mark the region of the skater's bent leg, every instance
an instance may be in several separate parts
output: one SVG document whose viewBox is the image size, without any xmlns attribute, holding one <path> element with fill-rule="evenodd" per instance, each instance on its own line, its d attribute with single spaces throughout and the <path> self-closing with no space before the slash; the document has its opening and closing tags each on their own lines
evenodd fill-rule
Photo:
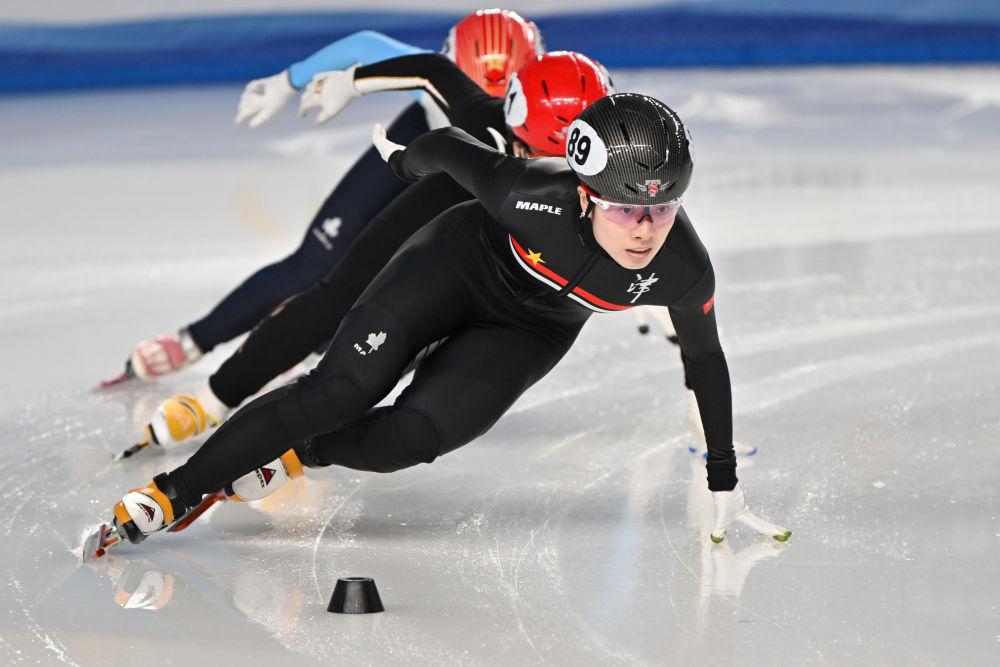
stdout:
<svg viewBox="0 0 1000 667">
<path fill-rule="evenodd" d="M 300 446 L 301 454 L 313 465 L 338 465 L 354 469 L 378 472 L 391 472 L 422 463 L 426 463 L 471 441 L 489 429 L 528 387 L 547 373 L 561 357 L 575 336 L 575 331 L 568 331 L 564 345 L 555 345 L 519 331 L 488 328 L 478 328 L 461 332 L 448 340 L 419 368 L 413 382 L 392 407 L 378 409 L 337 431 L 312 438 Z"/>
<path fill-rule="evenodd" d="M 418 464 L 432 462 L 439 454 L 441 441 L 434 426 L 428 417 L 417 411 L 398 407 L 383 407 L 376 410 L 336 432 L 318 436 L 295 448 L 300 457 L 311 467 L 337 465 L 357 470 L 385 473 L 392 472 Z"/>
<path fill-rule="evenodd" d="M 191 497 L 210 493 L 246 473 L 270 461 L 305 439 L 335 430 L 360 417 L 391 390 L 414 355 L 428 344 L 449 335 L 467 318 L 472 298 L 467 278 L 456 264 L 441 261 L 439 247 L 428 236 L 417 234 L 381 272 L 342 323 L 323 361 L 311 372 L 295 382 L 247 405 L 218 430 L 188 462 L 170 474 Z"/>
<path fill-rule="evenodd" d="M 179 480 L 178 486 L 193 497 L 213 492 L 240 476 L 275 459 L 279 455 L 301 442 L 318 434 L 332 431 L 362 416 L 394 386 L 413 354 L 406 343 L 405 324 L 376 303 L 365 303 L 350 312 L 324 361 L 313 371 L 293 382 L 253 401 L 237 412 L 182 466 L 171 473 L 171 478 Z M 374 351 L 369 343 L 371 333 L 393 331 L 393 338 L 386 338 Z"/>
</svg>

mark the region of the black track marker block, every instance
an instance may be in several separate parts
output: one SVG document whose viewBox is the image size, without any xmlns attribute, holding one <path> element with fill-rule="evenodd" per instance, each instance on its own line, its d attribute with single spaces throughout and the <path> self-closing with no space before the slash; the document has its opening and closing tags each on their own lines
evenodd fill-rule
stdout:
<svg viewBox="0 0 1000 667">
<path fill-rule="evenodd" d="M 383 612 L 384 608 L 377 589 L 374 579 L 367 577 L 344 577 L 338 579 L 327 610 L 333 613 L 360 614 Z"/>
</svg>

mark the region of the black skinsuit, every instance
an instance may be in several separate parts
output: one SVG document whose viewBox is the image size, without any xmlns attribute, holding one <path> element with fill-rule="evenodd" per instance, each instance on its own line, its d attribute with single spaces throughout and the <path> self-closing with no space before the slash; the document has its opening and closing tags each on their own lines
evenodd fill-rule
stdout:
<svg viewBox="0 0 1000 667">
<path fill-rule="evenodd" d="M 171 480 L 188 505 L 293 447 L 313 462 L 386 472 L 429 461 L 470 441 L 488 429 L 528 387 L 547 373 L 565 353 L 590 314 L 646 305 L 669 306 L 683 353 L 687 375 L 698 399 L 709 447 L 708 476 L 710 490 L 731 490 L 736 484 L 732 437 L 729 373 L 717 334 L 714 311 L 714 274 L 707 254 L 682 210 L 660 251 L 641 272 L 625 269 L 609 258 L 592 237 L 589 220 L 581 219 L 576 177 L 563 159 L 522 160 L 498 153 L 453 127 L 424 135 L 389 160 L 395 172 L 406 180 L 444 171 L 479 200 L 452 207 L 411 238 L 366 289 L 341 324 L 324 359 L 315 370 L 298 381 L 251 402 L 221 427 L 188 462 L 171 473 Z M 444 337 L 449 338 L 418 370 L 413 381 L 392 407 L 370 410 L 394 385 L 403 369 L 421 348 Z"/>
</svg>

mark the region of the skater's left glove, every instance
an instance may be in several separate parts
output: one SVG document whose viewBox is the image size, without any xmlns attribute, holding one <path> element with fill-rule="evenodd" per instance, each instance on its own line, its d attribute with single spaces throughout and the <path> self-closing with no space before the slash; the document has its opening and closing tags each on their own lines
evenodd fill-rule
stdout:
<svg viewBox="0 0 1000 667">
<path fill-rule="evenodd" d="M 238 125 L 249 119 L 248 127 L 253 128 L 258 127 L 272 118 L 297 92 L 289 80 L 288 71 L 284 70 L 278 74 L 268 77 L 250 81 L 245 87 L 238 104 L 238 111 L 234 121 Z"/>
<path fill-rule="evenodd" d="M 373 143 L 379 152 L 383 160 L 388 162 L 391 155 L 397 151 L 404 150 L 404 146 L 393 142 L 387 139 L 386 130 L 380 123 L 376 123 L 373 128 L 372 139 Z"/>
<path fill-rule="evenodd" d="M 316 118 L 316 123 L 321 124 L 331 119 L 349 105 L 351 101 L 361 95 L 354 84 L 354 73 L 359 65 L 357 64 L 347 69 L 317 73 L 303 91 L 300 104 L 300 116 L 305 117 L 314 109 L 319 108 L 319 113 Z"/>
<path fill-rule="evenodd" d="M 772 523 L 762 520 L 751 513 L 747 505 L 741 489 L 737 487 L 730 491 L 716 491 L 712 493 L 715 510 L 715 520 L 710 539 L 717 544 L 722 542 L 725 538 L 726 532 L 733 522 L 737 521 L 746 525 L 760 534 L 768 536 L 780 542 L 786 542 L 791 535 L 791 531 Z"/>
</svg>

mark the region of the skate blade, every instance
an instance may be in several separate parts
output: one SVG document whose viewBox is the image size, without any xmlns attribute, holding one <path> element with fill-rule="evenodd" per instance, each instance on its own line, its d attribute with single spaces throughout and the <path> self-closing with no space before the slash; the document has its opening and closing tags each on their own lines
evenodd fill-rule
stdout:
<svg viewBox="0 0 1000 667">
<path fill-rule="evenodd" d="M 99 381 L 97 388 L 102 389 L 116 386 L 137 378 L 132 368 L 131 360 L 126 362 L 124 371 L 119 375 Z"/>
<path fill-rule="evenodd" d="M 220 490 L 215 493 L 205 497 L 198 505 L 179 519 L 168 528 L 166 532 L 179 532 L 187 528 L 203 514 L 217 503 L 226 501 L 227 497 L 224 491 Z"/>
<path fill-rule="evenodd" d="M 105 554 L 107 549 L 119 543 L 122 540 L 115 530 L 106 524 L 102 524 L 99 528 L 88 536 L 85 540 L 82 551 L 82 562 L 86 562 L 99 558 Z"/>
<path fill-rule="evenodd" d="M 114 463 L 134 455 L 152 444 L 152 440 L 149 439 L 139 442 L 125 450 L 113 456 L 112 460 Z"/>
</svg>

